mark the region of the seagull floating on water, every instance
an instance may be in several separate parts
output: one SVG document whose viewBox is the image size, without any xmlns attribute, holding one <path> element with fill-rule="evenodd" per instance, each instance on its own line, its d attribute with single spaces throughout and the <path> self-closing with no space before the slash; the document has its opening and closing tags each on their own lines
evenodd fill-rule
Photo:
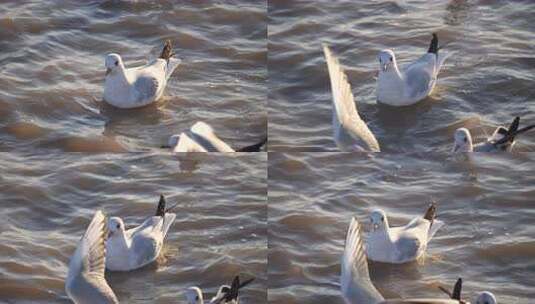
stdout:
<svg viewBox="0 0 535 304">
<path fill-rule="evenodd" d="M 261 148 L 267 143 L 267 137 L 265 137 L 258 143 L 235 150 L 217 136 L 214 132 L 211 126 L 203 122 L 197 122 L 187 131 L 180 134 L 173 135 L 169 138 L 167 146 L 162 146 L 162 148 L 172 148 L 174 153 L 185 152 L 260 152 Z"/>
<path fill-rule="evenodd" d="M 399 264 L 415 261 L 425 253 L 428 243 L 434 235 L 444 224 L 442 221 L 436 220 L 436 206 L 433 202 L 427 210 L 423 217 L 417 217 L 404 226 L 398 227 L 389 227 L 388 219 L 385 212 L 380 209 L 374 210 L 370 215 L 372 230 L 367 236 L 366 243 L 367 255 L 370 260 L 379 262 Z"/>
<path fill-rule="evenodd" d="M 380 152 L 379 144 L 374 135 L 359 115 L 350 86 L 345 73 L 337 59 L 332 53 L 327 45 L 323 45 L 323 49 L 326 60 L 330 78 L 333 101 L 333 123 L 334 139 L 337 145 L 340 150 L 349 152 L 354 151 L 363 151 Z"/>
<path fill-rule="evenodd" d="M 374 286 L 370 278 L 366 253 L 364 247 L 364 243 L 361 237 L 360 226 L 356 219 L 352 218 L 346 237 L 345 246 L 341 264 L 341 274 L 340 281 L 342 294 L 346 303 L 351 304 L 419 304 L 470 304 L 460 299 L 460 286 L 450 295 L 450 299 L 415 298 L 403 299 L 385 299 Z M 489 292 L 485 292 L 478 295 L 476 300 L 476 304 L 497 304 L 495 297 Z"/>
<path fill-rule="evenodd" d="M 155 215 L 150 217 L 137 227 L 127 230 L 122 219 L 118 217 L 111 217 L 108 222 L 109 236 L 106 242 L 107 255 L 106 268 L 112 271 L 128 271 L 140 268 L 156 260 L 162 250 L 164 241 L 170 227 L 175 220 L 176 214 L 167 212 L 173 207 L 165 209 L 166 202 L 164 196 L 161 195 Z"/>
<path fill-rule="evenodd" d="M 222 285 L 219 289 L 215 297 L 210 300 L 209 304 L 239 304 L 239 290 L 244 287 L 250 284 L 254 279 L 252 278 L 240 284 L 239 276 L 236 276 L 233 281 L 231 286 L 226 285 Z M 186 292 L 186 297 L 189 304 L 204 304 L 204 302 L 202 290 L 198 287 L 189 287 Z"/>
<path fill-rule="evenodd" d="M 180 59 L 172 58 L 175 54 L 172 49 L 170 40 L 167 40 L 159 57 L 142 67 L 126 68 L 119 54 L 112 53 L 107 55 L 105 60 L 106 74 L 104 88 L 104 100 L 113 106 L 124 109 L 142 107 L 154 102 L 162 96 L 168 80 L 181 61 Z"/>
<path fill-rule="evenodd" d="M 394 52 L 390 49 L 380 51 L 378 57 L 380 67 L 377 82 L 377 99 L 381 103 L 393 106 L 406 106 L 414 104 L 428 96 L 432 91 L 436 84 L 439 71 L 447 57 L 447 55 L 439 53 L 438 38 L 434 32 L 433 37 L 427 53 L 401 70 L 399 70 Z"/>
<path fill-rule="evenodd" d="M 453 152 L 510 152 L 515 144 L 515 137 L 520 134 L 535 128 L 535 124 L 519 129 L 520 118 L 516 116 L 508 129 L 502 126 L 498 127 L 493 133 L 491 137 L 487 138 L 486 141 L 477 144 L 473 144 L 472 136 L 469 130 L 465 128 L 460 128 L 455 131 L 454 138 L 454 145 Z"/>
<path fill-rule="evenodd" d="M 77 304 L 91 304 L 95 303 L 112 304 L 119 303 L 113 291 L 107 282 L 104 275 L 106 262 L 106 248 L 105 243 L 106 231 L 106 219 L 103 213 L 99 210 L 95 214 L 85 233 L 80 241 L 76 250 L 70 260 L 68 273 L 65 284 L 65 289 L 67 294 L 72 301 Z"/>
</svg>

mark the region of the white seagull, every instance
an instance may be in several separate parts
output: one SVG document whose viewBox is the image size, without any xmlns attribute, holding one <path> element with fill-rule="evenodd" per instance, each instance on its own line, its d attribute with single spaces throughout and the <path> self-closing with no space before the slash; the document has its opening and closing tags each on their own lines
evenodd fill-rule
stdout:
<svg viewBox="0 0 535 304">
<path fill-rule="evenodd" d="M 104 274 L 106 261 L 106 249 L 105 245 L 106 229 L 106 219 L 103 213 L 99 210 L 95 214 L 85 233 L 80 241 L 76 250 L 70 260 L 68 273 L 65 284 L 65 289 L 67 294 L 72 301 L 77 304 L 91 304 L 95 303 L 112 304 L 118 303 L 116 296 L 106 281 Z"/>
<path fill-rule="evenodd" d="M 360 232 L 360 226 L 356 219 L 352 218 L 346 237 L 345 246 L 341 264 L 341 275 L 340 279 L 342 296 L 347 304 L 451 304 L 470 304 L 460 298 L 462 280 L 456 284 L 453 293 L 448 293 L 451 299 L 425 298 L 393 299 L 385 299 L 374 286 L 370 278 L 367 258 Z M 493 294 L 489 292 L 482 292 L 476 299 L 476 304 L 498 304 Z"/>
<path fill-rule="evenodd" d="M 439 71 L 447 57 L 445 54 L 439 54 L 438 39 L 437 35 L 433 32 L 433 37 L 427 53 L 412 63 L 405 67 L 400 71 L 398 67 L 394 52 L 390 49 L 380 51 L 378 57 L 380 67 L 377 82 L 377 99 L 381 103 L 393 106 L 406 106 L 414 104 L 428 96 L 432 91 L 436 84 Z"/>
<path fill-rule="evenodd" d="M 434 235 L 444 224 L 442 221 L 436 220 L 436 206 L 432 203 L 423 217 L 417 217 L 404 226 L 398 227 L 389 227 L 388 219 L 385 212 L 380 209 L 374 210 L 370 215 L 372 230 L 368 233 L 366 241 L 367 256 L 371 260 L 379 262 L 399 264 L 414 261 L 421 257 L 425 253 L 428 243 Z"/>
<path fill-rule="evenodd" d="M 173 72 L 182 60 L 173 58 L 174 54 L 172 49 L 171 42 L 167 40 L 161 53 L 160 57 L 141 67 L 126 68 L 119 54 L 112 53 L 107 55 L 105 60 L 106 74 L 104 88 L 104 100 L 111 105 L 116 107 L 125 109 L 141 107 L 148 105 L 157 100 L 162 96 L 168 80 Z"/>
<path fill-rule="evenodd" d="M 235 150 L 217 136 L 214 132 L 211 126 L 206 123 L 199 121 L 194 124 L 188 131 L 173 135 L 169 138 L 167 146 L 162 146 L 162 148 L 172 148 L 174 153 L 187 152 L 260 152 L 261 148 L 267 143 L 267 136 L 261 142 Z"/>
<path fill-rule="evenodd" d="M 219 289 L 215 297 L 210 300 L 209 304 L 239 304 L 239 290 L 244 287 L 250 284 L 254 279 L 254 277 L 240 284 L 239 276 L 236 276 L 233 281 L 231 286 L 226 285 L 222 285 Z M 185 293 L 188 304 L 204 304 L 203 294 L 201 289 L 198 287 L 189 287 Z"/>
<path fill-rule="evenodd" d="M 139 226 L 125 231 L 125 226 L 122 219 L 118 217 L 111 217 L 108 222 L 109 235 L 106 244 L 107 253 L 106 268 L 112 271 L 128 271 L 140 268 L 156 260 L 162 250 L 164 241 L 170 227 L 175 220 L 176 214 L 167 212 L 175 206 L 165 209 L 165 198 L 161 194 L 157 210 L 155 215 L 150 217 Z"/>
<path fill-rule="evenodd" d="M 327 64 L 330 79 L 333 102 L 333 123 L 334 139 L 337 145 L 340 150 L 349 152 L 354 151 L 363 151 L 380 152 L 379 144 L 375 137 L 366 124 L 359 115 L 350 86 L 345 73 L 337 59 L 331 52 L 328 46 L 324 45 L 323 49 Z"/>
<path fill-rule="evenodd" d="M 487 138 L 483 143 L 474 144 L 469 130 L 465 128 L 460 128 L 455 131 L 453 152 L 510 152 L 515 144 L 515 137 L 520 134 L 532 129 L 535 128 L 535 124 L 519 129 L 520 118 L 516 116 L 508 129 L 502 126 L 498 127 L 493 133 L 491 137 Z"/>
</svg>

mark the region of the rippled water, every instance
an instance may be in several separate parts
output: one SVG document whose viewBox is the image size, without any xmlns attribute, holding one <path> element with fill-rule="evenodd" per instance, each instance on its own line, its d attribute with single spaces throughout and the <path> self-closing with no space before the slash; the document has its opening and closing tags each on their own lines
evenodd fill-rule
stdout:
<svg viewBox="0 0 535 304">
<path fill-rule="evenodd" d="M 0 151 L 24 151 L 45 150 L 90 152 L 101 151 L 135 151 L 156 149 L 166 142 L 169 135 L 183 131 L 199 120 L 206 121 L 216 129 L 218 134 L 232 146 L 238 147 L 255 142 L 266 134 L 267 122 L 266 109 L 266 42 L 267 20 L 266 3 L 262 1 L 212 1 L 201 4 L 188 1 L 3 1 L 0 5 L 0 83 Z M 102 103 L 105 54 L 112 52 L 121 54 L 127 67 L 142 64 L 158 55 L 165 39 L 172 39 L 178 57 L 184 61 L 170 79 L 162 101 L 142 109 L 130 110 L 118 110 Z"/>
<path fill-rule="evenodd" d="M 156 154 L 75 154 L 30 156 L 4 153 L 0 159 L 0 200 L 2 207 L 0 214 L 0 303 L 69 303 L 64 290 L 64 282 L 70 257 L 96 209 L 102 209 L 109 215 L 118 215 L 124 218 L 127 226 L 140 223 L 155 210 L 160 192 L 166 196 L 169 205 L 179 202 L 176 212 L 177 218 L 169 233 L 163 255 L 158 262 L 136 271 L 125 273 L 107 273 L 108 281 L 122 303 L 185 303 L 184 290 L 194 284 L 203 288 L 212 296 L 222 283 L 230 283 L 234 275 L 240 273 L 247 277 L 256 276 L 256 282 L 246 287 L 241 294 L 243 303 L 264 303 L 266 298 L 267 237 L 266 232 L 266 153 L 258 153 L 236 157 L 212 154 L 183 157 L 164 156 Z"/>
<path fill-rule="evenodd" d="M 270 151 L 337 151 L 332 138 L 332 102 L 327 70 L 321 47 L 322 42 L 330 45 L 346 71 L 361 112 L 369 123 L 384 151 L 436 151 L 443 152 L 451 150 L 452 136 L 456 127 L 467 126 L 479 139 L 498 125 L 510 123 L 515 115 L 519 115 L 530 123 L 535 123 L 535 62 L 533 42 L 535 38 L 535 2 L 531 1 L 339 1 L 294 1 L 274 0 L 269 2 L 268 58 L 269 74 L 269 117 Z M 377 52 L 385 48 L 394 48 L 401 63 L 409 62 L 427 51 L 432 32 L 437 32 L 444 51 L 456 53 L 446 61 L 446 68 L 440 73 L 438 84 L 432 95 L 416 105 L 405 108 L 394 108 L 376 105 L 375 78 L 378 64 L 376 60 Z M 517 151 L 535 151 L 535 136 L 533 132 L 518 141 Z"/>
<path fill-rule="evenodd" d="M 438 201 L 438 217 L 446 223 L 429 244 L 427 255 L 423 264 L 411 263 L 399 266 L 374 263 L 370 265 L 372 281 L 386 297 L 402 297 L 419 296 L 444 297 L 437 285 L 451 287 L 459 276 L 464 280 L 464 296 L 471 298 L 479 291 L 488 290 L 497 295 L 499 303 L 533 303 L 535 280 L 535 244 L 533 240 L 535 212 L 533 199 L 535 195 L 535 155 L 530 154 L 494 156 L 474 156 L 470 159 L 449 157 L 436 154 L 396 155 L 383 154 L 379 157 L 370 157 L 362 154 L 328 153 L 272 153 L 269 157 L 269 284 L 269 303 L 343 303 L 339 287 L 340 261 L 348 225 L 353 215 L 365 224 L 368 212 L 378 207 L 387 211 L 392 225 L 400 225 L 425 212 L 430 199 Z"/>
</svg>

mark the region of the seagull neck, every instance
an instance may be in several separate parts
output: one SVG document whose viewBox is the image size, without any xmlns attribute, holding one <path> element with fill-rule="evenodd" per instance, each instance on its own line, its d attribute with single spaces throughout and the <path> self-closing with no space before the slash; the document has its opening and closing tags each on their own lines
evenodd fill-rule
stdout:
<svg viewBox="0 0 535 304">
<path fill-rule="evenodd" d="M 113 239 L 113 242 L 118 246 L 120 246 L 120 248 L 126 249 L 130 248 L 131 242 L 126 238 L 125 231 L 121 230 L 117 232 Z"/>
<path fill-rule="evenodd" d="M 125 84 L 130 84 L 131 82 L 129 77 L 127 73 L 126 74 L 126 70 L 123 66 L 119 66 L 117 69 L 117 79 L 118 79 Z"/>
</svg>

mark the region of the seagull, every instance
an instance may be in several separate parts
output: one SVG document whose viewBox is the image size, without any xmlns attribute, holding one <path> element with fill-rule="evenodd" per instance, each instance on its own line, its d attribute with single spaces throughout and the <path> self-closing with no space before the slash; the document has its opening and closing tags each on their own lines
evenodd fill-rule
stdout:
<svg viewBox="0 0 535 304">
<path fill-rule="evenodd" d="M 126 109 L 142 107 L 152 103 L 157 100 L 162 96 L 168 80 L 173 72 L 182 60 L 173 58 L 174 54 L 170 40 L 167 40 L 159 57 L 142 67 L 126 68 L 119 54 L 112 53 L 107 55 L 105 60 L 106 74 L 104 88 L 104 100 L 111 105 L 120 108 Z"/>
<path fill-rule="evenodd" d="M 339 149 L 345 152 L 360 151 L 380 152 L 379 144 L 375 137 L 366 124 L 359 115 L 347 77 L 338 60 L 332 53 L 328 46 L 324 45 L 323 49 L 326 60 L 330 78 L 333 102 L 333 123 L 334 139 Z"/>
<path fill-rule="evenodd" d="M 439 289 L 446 293 L 451 299 L 453 299 L 460 301 L 458 302 L 469 304 L 468 302 L 463 301 L 461 294 L 462 292 L 462 278 L 459 278 L 456 283 L 455 282 L 454 288 L 451 292 L 445 288 L 439 286 Z M 493 294 L 487 291 L 482 292 L 478 294 L 478 295 L 476 299 L 476 304 L 497 304 L 497 300 Z"/>
<path fill-rule="evenodd" d="M 188 131 L 173 135 L 169 138 L 167 146 L 162 146 L 162 148 L 172 148 L 174 153 L 185 152 L 260 152 L 261 148 L 267 143 L 267 136 L 265 137 L 258 143 L 235 150 L 226 143 L 216 136 L 211 126 L 206 123 L 199 121 L 194 124 Z"/>
<path fill-rule="evenodd" d="M 377 83 L 377 98 L 380 103 L 392 106 L 406 106 L 414 104 L 428 96 L 432 91 L 436 84 L 438 74 L 444 62 L 448 56 L 444 54 L 439 55 L 438 36 L 434 33 L 427 53 L 412 63 L 405 67 L 401 71 L 399 70 L 394 52 L 390 49 L 381 50 L 378 55 L 379 65 L 380 65 Z"/>
<path fill-rule="evenodd" d="M 79 242 L 76 250 L 70 259 L 69 268 L 65 284 L 65 289 L 67 294 L 72 301 L 77 304 L 90 304 L 95 303 L 112 304 L 119 303 L 117 298 L 113 291 L 106 281 L 104 274 L 105 270 L 106 256 L 105 238 L 106 236 L 106 219 L 102 211 L 98 210 L 95 214 L 90 224 L 85 233 Z"/>
<path fill-rule="evenodd" d="M 166 202 L 164 196 L 161 195 L 155 215 L 148 218 L 139 226 L 125 231 L 125 226 L 122 219 L 118 217 L 111 217 L 108 222 L 109 235 L 106 244 L 107 253 L 106 269 L 113 271 L 128 271 L 140 268 L 156 260 L 162 249 L 164 241 L 170 227 L 175 220 L 176 214 L 167 212 L 176 206 L 165 209 Z"/>
<path fill-rule="evenodd" d="M 239 302 L 238 294 L 240 289 L 250 284 L 254 279 L 254 277 L 240 284 L 239 276 L 236 276 L 233 281 L 231 286 L 226 285 L 222 285 L 219 289 L 215 297 L 213 297 L 209 303 L 212 304 L 238 304 Z M 189 304 L 204 304 L 204 301 L 202 291 L 199 287 L 189 287 L 186 292 L 186 297 Z"/>
<path fill-rule="evenodd" d="M 428 243 L 434 235 L 444 224 L 442 221 L 436 220 L 436 205 L 432 202 L 423 217 L 417 217 L 404 226 L 398 227 L 389 227 L 388 220 L 386 214 L 383 210 L 379 209 L 374 210 L 370 215 L 370 219 L 372 226 L 372 231 L 368 234 L 366 243 L 367 255 L 369 259 L 378 262 L 399 264 L 414 261 L 421 257 L 425 253 Z"/>
<path fill-rule="evenodd" d="M 412 298 L 406 299 L 385 299 L 374 286 L 370 278 L 366 253 L 364 249 L 364 244 L 360 234 L 361 228 L 356 218 L 352 218 L 346 237 L 344 253 L 342 257 L 340 282 L 341 284 L 341 291 L 345 301 L 348 304 L 359 304 L 363 303 L 370 304 L 462 304 L 469 304 L 460 299 L 460 288 L 459 291 L 459 299 L 455 298 L 447 299 Z M 484 292 L 476 297 L 476 304 L 497 304 L 493 295 L 489 292 Z"/>
<path fill-rule="evenodd" d="M 486 141 L 474 145 L 472 139 L 469 129 L 464 128 L 460 128 L 455 131 L 454 138 L 454 145 L 453 152 L 510 152 L 515 144 L 515 137 L 520 134 L 532 129 L 535 128 L 535 124 L 519 129 L 520 118 L 516 116 L 508 129 L 502 126 L 498 127 L 494 132 L 491 137 L 487 138 Z"/>
</svg>

